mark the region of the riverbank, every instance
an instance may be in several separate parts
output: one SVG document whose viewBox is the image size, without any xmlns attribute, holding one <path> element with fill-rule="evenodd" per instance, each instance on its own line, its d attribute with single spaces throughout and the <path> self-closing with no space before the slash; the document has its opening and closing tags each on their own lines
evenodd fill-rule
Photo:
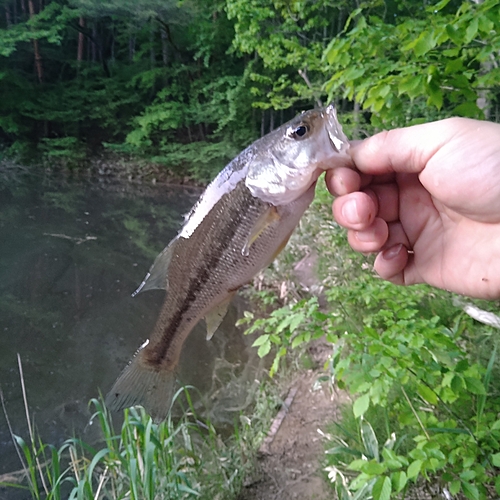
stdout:
<svg viewBox="0 0 500 500">
<path fill-rule="evenodd" d="M 180 168 L 170 169 L 164 164 L 156 162 L 152 159 L 142 159 L 110 152 L 101 153 L 72 164 L 70 158 L 56 159 L 52 161 L 47 160 L 27 166 L 23 165 L 14 159 L 2 158 L 0 162 L 0 179 L 4 182 L 12 182 L 30 176 L 41 176 L 49 178 L 100 182 L 101 184 L 127 183 L 132 186 L 143 185 L 168 185 L 194 187 L 202 188 L 209 181 L 208 177 L 197 178 L 187 167 L 184 175 L 179 173 Z"/>
</svg>

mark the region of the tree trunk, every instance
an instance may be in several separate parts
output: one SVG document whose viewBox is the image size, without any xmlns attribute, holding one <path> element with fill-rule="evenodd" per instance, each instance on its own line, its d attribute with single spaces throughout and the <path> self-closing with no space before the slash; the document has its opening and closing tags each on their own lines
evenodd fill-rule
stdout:
<svg viewBox="0 0 500 500">
<path fill-rule="evenodd" d="M 6 3 L 5 8 L 6 27 L 6 29 L 10 28 L 12 23 L 10 11 L 9 7 Z"/>
<path fill-rule="evenodd" d="M 155 23 L 154 19 L 152 18 L 150 22 L 150 31 L 149 35 L 150 49 L 150 60 L 151 68 L 154 68 L 156 64 L 156 56 L 154 47 Z"/>
<path fill-rule="evenodd" d="M 95 41 L 97 40 L 97 28 L 96 23 L 94 20 L 92 27 L 92 39 L 93 37 L 92 46 L 92 61 L 94 64 L 97 60 L 97 49 Z"/>
<path fill-rule="evenodd" d="M 129 39 L 129 61 L 132 63 L 135 55 L 135 48 L 136 40 L 135 36 L 130 36 Z"/>
<path fill-rule="evenodd" d="M 161 33 L 162 51 L 162 55 L 163 65 L 166 67 L 168 64 L 169 57 L 168 48 L 168 38 L 164 27 L 160 28 Z"/>
<path fill-rule="evenodd" d="M 42 60 L 39 48 L 39 44 L 37 39 L 33 39 L 33 43 L 35 62 L 35 67 L 39 83 L 43 83 L 43 69 Z M 28 0 L 29 14 L 31 20 L 35 16 L 35 12 L 33 0 Z"/>
<path fill-rule="evenodd" d="M 78 41 L 77 58 L 77 62 L 78 66 L 80 66 L 83 59 L 84 47 L 84 36 L 83 32 L 80 31 L 78 34 Z M 82 15 L 81 17 L 80 15 L 79 22 L 79 26 L 83 29 L 85 26 L 85 20 Z"/>
</svg>

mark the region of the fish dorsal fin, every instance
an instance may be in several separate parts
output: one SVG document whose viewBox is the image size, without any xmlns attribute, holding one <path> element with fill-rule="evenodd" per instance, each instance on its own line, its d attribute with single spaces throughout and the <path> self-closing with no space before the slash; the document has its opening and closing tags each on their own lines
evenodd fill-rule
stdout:
<svg viewBox="0 0 500 500">
<path fill-rule="evenodd" d="M 168 286 L 168 269 L 172 256 L 172 242 L 157 256 L 154 262 L 142 283 L 132 295 L 134 297 L 139 293 L 147 290 L 158 289 L 162 289 L 167 290 Z"/>
<path fill-rule="evenodd" d="M 236 292 L 232 292 L 225 300 L 206 314 L 205 319 L 207 331 L 207 340 L 210 340 L 219 327 L 227 313 L 228 307 L 232 299 Z"/>
<path fill-rule="evenodd" d="M 274 205 L 270 205 L 267 209 L 256 221 L 253 227 L 251 232 L 248 236 L 242 249 L 242 255 L 247 256 L 249 255 L 249 251 L 251 246 L 259 237 L 270 225 L 279 221 L 280 219 L 277 209 Z"/>
</svg>

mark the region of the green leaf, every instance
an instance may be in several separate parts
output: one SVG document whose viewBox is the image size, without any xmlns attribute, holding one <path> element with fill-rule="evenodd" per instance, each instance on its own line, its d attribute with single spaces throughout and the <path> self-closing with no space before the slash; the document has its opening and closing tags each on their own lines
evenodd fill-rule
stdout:
<svg viewBox="0 0 500 500">
<path fill-rule="evenodd" d="M 366 67 L 358 66 L 359 67 L 353 66 L 343 72 L 342 77 L 342 78 L 345 83 L 349 83 L 355 80 L 360 77 L 365 73 L 366 69 Z"/>
<path fill-rule="evenodd" d="M 363 415 L 368 410 L 370 401 L 369 394 L 367 393 L 358 398 L 354 403 L 353 408 L 353 413 L 355 417 L 356 418 L 357 418 Z"/>
<path fill-rule="evenodd" d="M 408 479 L 412 479 L 417 477 L 422 467 L 423 461 L 421 460 L 416 460 L 410 464 L 407 470 L 407 475 Z"/>
<path fill-rule="evenodd" d="M 303 323 L 305 319 L 305 314 L 301 312 L 300 313 L 296 313 L 291 320 L 289 329 L 292 333 Z"/>
<path fill-rule="evenodd" d="M 403 490 L 407 483 L 407 476 L 405 472 L 404 471 L 400 471 L 393 474 L 392 475 L 392 485 L 395 492 L 399 492 Z"/>
<path fill-rule="evenodd" d="M 461 486 L 462 486 L 462 490 L 465 496 L 470 500 L 479 500 L 479 491 L 477 487 L 473 484 L 466 482 L 462 481 Z"/>
<path fill-rule="evenodd" d="M 478 107 L 475 102 L 467 102 L 459 105 L 455 107 L 454 112 L 455 113 L 461 116 L 467 117 L 474 118 L 482 117 L 483 113 Z"/>
<path fill-rule="evenodd" d="M 464 377 L 465 382 L 467 388 L 471 393 L 479 395 L 485 395 L 486 393 L 483 383 L 479 380 L 475 378 L 471 377 Z"/>
<path fill-rule="evenodd" d="M 442 90 L 438 87 L 429 87 L 429 95 L 427 100 L 427 104 L 431 106 L 432 105 L 436 107 L 439 111 L 442 108 L 443 104 L 443 94 Z"/>
<path fill-rule="evenodd" d="M 361 470 L 364 473 L 373 476 L 378 476 L 386 472 L 387 469 L 383 463 L 380 463 L 373 460 L 367 462 L 366 461 Z"/>
<path fill-rule="evenodd" d="M 460 492 L 461 488 L 461 481 L 457 479 L 458 480 L 454 480 L 450 483 L 449 490 L 452 495 L 456 495 Z"/>
<path fill-rule="evenodd" d="M 265 334 L 260 336 L 253 342 L 252 347 L 256 347 L 260 346 L 269 342 L 269 334 Z"/>
<path fill-rule="evenodd" d="M 496 453 L 491 456 L 491 463 L 496 467 L 500 467 L 500 453 Z"/>
<path fill-rule="evenodd" d="M 453 25 L 449 24 L 447 24 L 446 28 L 446 32 L 451 40 L 458 46 L 462 46 L 462 38 L 459 32 Z"/>
<path fill-rule="evenodd" d="M 431 13 L 436 13 L 443 9 L 443 8 L 447 6 L 450 1 L 451 0 L 441 0 L 441 1 L 434 5 L 430 5 L 426 10 Z"/>
<path fill-rule="evenodd" d="M 482 33 L 487 34 L 491 33 L 489 32 L 494 29 L 494 23 L 484 15 L 480 15 L 478 19 L 479 23 L 479 29 Z"/>
<path fill-rule="evenodd" d="M 451 382 L 451 388 L 454 392 L 458 394 L 459 393 L 465 388 L 465 383 L 462 376 L 461 375 L 457 375 L 455 374 Z"/>
<path fill-rule="evenodd" d="M 272 343 L 268 342 L 261 345 L 258 350 L 258 356 L 261 358 L 265 357 L 270 351 L 271 349 L 271 344 Z"/>
<path fill-rule="evenodd" d="M 471 42 L 473 40 L 477 33 L 478 29 L 478 19 L 477 17 L 473 17 L 472 21 L 470 23 L 467 27 L 465 33 L 465 37 L 464 42 L 467 44 Z"/>
<path fill-rule="evenodd" d="M 420 396 L 431 405 L 435 405 L 438 401 L 437 396 L 434 391 L 425 385 L 423 384 L 419 384 L 418 388 L 417 386 L 417 391 Z"/>
<path fill-rule="evenodd" d="M 392 486 L 391 481 L 389 477 L 380 477 L 374 485 L 372 490 L 373 500 L 390 500 L 392 490 Z"/>
<path fill-rule="evenodd" d="M 361 458 L 359 459 L 354 460 L 348 465 L 348 469 L 356 471 L 361 471 L 367 462 L 368 461 L 364 458 Z"/>
<path fill-rule="evenodd" d="M 436 41 L 434 37 L 433 33 L 424 30 L 418 38 L 413 49 L 416 56 L 419 57 L 424 55 L 431 50 L 436 46 Z"/>
<path fill-rule="evenodd" d="M 463 470 L 460 474 L 460 478 L 464 481 L 470 481 L 476 477 L 476 472 L 472 470 L 468 469 L 467 470 Z"/>
<path fill-rule="evenodd" d="M 398 95 L 406 94 L 412 99 L 420 95 L 425 91 L 424 82 L 422 75 L 411 75 L 401 79 L 398 85 Z"/>
</svg>

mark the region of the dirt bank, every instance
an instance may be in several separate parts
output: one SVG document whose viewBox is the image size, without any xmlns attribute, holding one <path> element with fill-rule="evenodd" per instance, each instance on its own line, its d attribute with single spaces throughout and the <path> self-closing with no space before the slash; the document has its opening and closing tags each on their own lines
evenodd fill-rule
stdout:
<svg viewBox="0 0 500 500">
<path fill-rule="evenodd" d="M 316 388 L 315 383 L 320 375 L 320 371 L 311 370 L 298 374 L 290 385 L 292 395 L 296 388 L 295 395 L 277 432 L 261 448 L 258 460 L 257 470 L 252 477 L 247 478 L 245 488 L 237 500 L 288 500 L 292 499 L 313 500 L 332 499 L 333 491 L 326 481 L 326 474 L 322 471 L 323 465 L 324 447 L 318 429 L 325 430 L 326 426 L 334 420 L 340 418 L 339 408 L 342 401 L 346 401 L 346 396 L 339 392 L 331 393 L 326 386 Z M 310 353 L 317 365 L 321 366 L 330 351 L 326 345 L 315 345 Z"/>
</svg>

